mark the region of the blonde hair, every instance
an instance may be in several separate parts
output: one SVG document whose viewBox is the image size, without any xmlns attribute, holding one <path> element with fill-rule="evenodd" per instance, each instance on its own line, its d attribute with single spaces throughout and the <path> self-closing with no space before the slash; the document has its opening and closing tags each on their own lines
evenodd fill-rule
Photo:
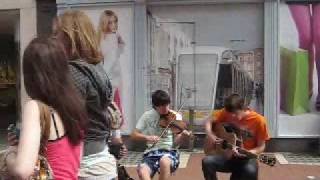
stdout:
<svg viewBox="0 0 320 180">
<path fill-rule="evenodd" d="M 98 39 L 99 43 L 100 43 L 104 36 L 104 35 L 108 30 L 107 28 L 110 20 L 112 16 L 113 17 L 114 17 L 116 21 L 117 22 L 118 22 L 118 18 L 116 14 L 116 13 L 112 12 L 114 11 L 109 10 L 105 10 L 101 15 L 100 17 L 98 29 Z"/>
<path fill-rule="evenodd" d="M 103 58 L 101 54 L 97 34 L 92 23 L 89 18 L 84 12 L 77 10 L 68 10 L 61 15 L 57 17 L 58 23 L 58 29 L 64 33 L 64 37 L 63 40 L 70 59 L 73 60 L 78 59 L 82 59 L 86 61 L 91 64 L 96 64 L 102 61 Z"/>
</svg>

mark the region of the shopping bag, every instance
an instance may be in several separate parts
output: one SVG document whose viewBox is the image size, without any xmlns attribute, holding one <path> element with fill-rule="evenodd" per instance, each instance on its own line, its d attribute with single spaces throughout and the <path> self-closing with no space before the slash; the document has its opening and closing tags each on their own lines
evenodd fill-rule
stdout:
<svg viewBox="0 0 320 180">
<path fill-rule="evenodd" d="M 305 113 L 309 111 L 309 87 L 308 72 L 309 70 L 308 53 L 306 50 L 298 49 L 293 50 L 282 47 L 280 52 L 281 54 L 281 66 L 280 75 L 281 73 L 280 82 L 280 106 L 282 110 L 291 115 L 296 115 Z"/>
</svg>

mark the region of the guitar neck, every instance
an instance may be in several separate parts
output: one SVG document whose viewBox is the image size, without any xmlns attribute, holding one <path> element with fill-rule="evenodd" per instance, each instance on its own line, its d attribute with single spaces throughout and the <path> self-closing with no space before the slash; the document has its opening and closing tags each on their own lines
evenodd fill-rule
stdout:
<svg viewBox="0 0 320 180">
<path fill-rule="evenodd" d="M 259 155 L 250 152 L 241 148 L 238 149 L 239 153 L 244 154 L 250 158 L 256 158 L 257 160 L 258 156 Z"/>
</svg>

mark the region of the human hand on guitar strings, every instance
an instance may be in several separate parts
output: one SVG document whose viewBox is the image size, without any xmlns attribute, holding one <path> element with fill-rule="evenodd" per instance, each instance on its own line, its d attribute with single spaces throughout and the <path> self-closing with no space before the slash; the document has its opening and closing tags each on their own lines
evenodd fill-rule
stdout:
<svg viewBox="0 0 320 180">
<path fill-rule="evenodd" d="M 213 144 L 218 145 L 222 144 L 223 140 L 224 139 L 219 138 L 213 134 L 210 134 L 208 135 L 210 139 L 211 139 Z"/>
<path fill-rule="evenodd" d="M 236 147 L 236 146 L 232 148 L 231 151 L 231 152 L 234 157 L 241 158 L 245 158 L 248 156 L 239 152 L 239 147 Z"/>
</svg>

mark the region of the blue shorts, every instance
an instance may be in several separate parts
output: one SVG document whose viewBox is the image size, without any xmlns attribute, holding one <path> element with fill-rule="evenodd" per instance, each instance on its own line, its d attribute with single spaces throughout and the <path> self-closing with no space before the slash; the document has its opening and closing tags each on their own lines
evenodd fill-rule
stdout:
<svg viewBox="0 0 320 180">
<path fill-rule="evenodd" d="M 160 173 L 160 160 L 163 156 L 167 156 L 170 160 L 171 158 L 171 165 L 170 167 L 171 173 L 175 172 L 179 165 L 180 161 L 179 162 L 180 155 L 178 151 L 176 150 L 169 150 L 163 149 L 159 149 L 157 150 L 153 150 L 146 153 L 143 156 L 142 162 L 141 162 L 138 167 L 139 169 L 142 164 L 145 164 L 150 168 L 151 172 L 151 177 L 153 177 L 154 176 L 156 172 Z"/>
</svg>

